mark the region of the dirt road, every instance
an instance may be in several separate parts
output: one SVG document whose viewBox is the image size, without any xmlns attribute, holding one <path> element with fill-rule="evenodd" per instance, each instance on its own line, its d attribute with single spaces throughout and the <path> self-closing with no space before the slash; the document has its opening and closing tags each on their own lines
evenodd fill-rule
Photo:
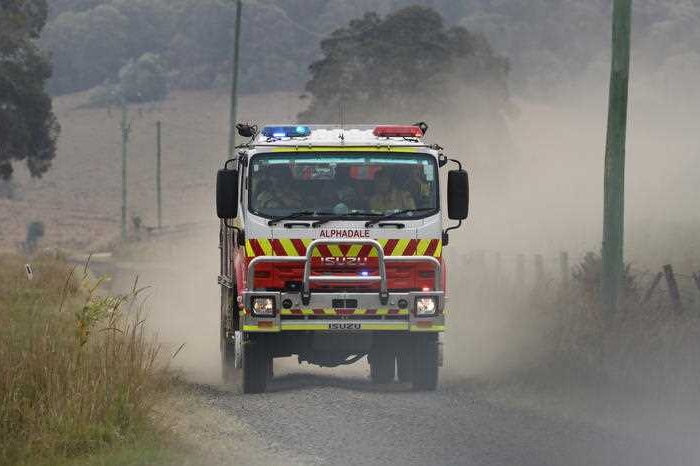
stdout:
<svg viewBox="0 0 700 466">
<path fill-rule="evenodd" d="M 574 420 L 538 409 L 518 407 L 509 397 L 493 400 L 493 385 L 487 391 L 484 385 L 445 380 L 436 393 L 416 393 L 401 384 L 379 387 L 368 381 L 366 366 L 321 371 L 286 360 L 276 366 L 277 375 L 266 394 L 242 396 L 217 386 L 203 385 L 195 386 L 194 402 L 212 418 L 207 430 L 208 445 L 246 450 L 249 461 L 261 464 L 372 465 L 593 465 L 696 465 L 700 459 L 697 435 L 686 432 L 655 432 L 607 427 L 584 420 Z M 231 425 L 244 427 L 246 443 L 238 443 L 239 437 L 231 434 Z"/>
<path fill-rule="evenodd" d="M 140 284 L 153 284 L 147 304 L 151 326 L 159 330 L 160 340 L 176 349 L 182 341 L 187 344 L 176 360 L 189 383 L 186 403 L 172 409 L 181 413 L 177 431 L 200 452 L 204 466 L 288 464 L 311 465 L 554 465 L 667 466 L 700 464 L 700 419 L 682 406 L 669 410 L 664 405 L 632 400 L 627 394 L 612 392 L 603 396 L 594 392 L 575 393 L 575 384 L 553 395 L 532 385 L 521 387 L 517 374 L 499 381 L 474 366 L 467 372 L 462 365 L 449 365 L 462 355 L 491 352 L 486 341 L 499 335 L 479 328 L 480 341 L 465 333 L 448 334 L 446 364 L 438 391 L 431 393 L 416 393 L 400 383 L 380 387 L 370 383 L 367 362 L 332 370 L 299 364 L 292 358 L 275 361 L 275 375 L 266 394 L 245 396 L 219 384 L 217 266 L 215 233 L 207 232 L 199 240 L 165 250 L 166 261 L 119 264 L 120 272 L 112 283 L 115 288 L 129 289 L 138 274 Z M 691 414 L 684 421 L 675 417 L 678 412 Z"/>
</svg>

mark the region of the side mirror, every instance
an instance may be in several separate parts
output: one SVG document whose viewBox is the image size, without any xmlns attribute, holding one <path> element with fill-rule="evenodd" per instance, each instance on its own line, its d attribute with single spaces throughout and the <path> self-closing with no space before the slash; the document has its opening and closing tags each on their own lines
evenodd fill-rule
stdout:
<svg viewBox="0 0 700 466">
<path fill-rule="evenodd" d="M 217 214 L 220 219 L 237 218 L 238 202 L 238 171 L 232 170 L 220 169 L 217 173 L 216 190 Z"/>
<path fill-rule="evenodd" d="M 468 172 L 461 170 L 452 170 L 448 172 L 448 185 L 447 189 L 448 207 L 448 217 L 452 220 L 463 220 L 468 217 L 469 205 L 469 193 Z"/>
</svg>

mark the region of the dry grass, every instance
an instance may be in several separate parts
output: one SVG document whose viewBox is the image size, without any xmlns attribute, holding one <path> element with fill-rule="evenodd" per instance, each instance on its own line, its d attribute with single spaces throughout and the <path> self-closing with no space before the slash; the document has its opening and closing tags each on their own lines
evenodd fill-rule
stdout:
<svg viewBox="0 0 700 466">
<path fill-rule="evenodd" d="M 125 297 L 105 297 L 97 294 L 98 285 L 87 278 L 82 269 L 72 270 L 60 258 L 44 256 L 33 261 L 34 279 L 28 281 L 21 258 L 14 256 L 0 256 L 0 420 L 0 464 L 34 464 L 38 461 L 52 462 L 93 453 L 152 431 L 150 417 L 155 404 L 168 385 L 167 368 L 158 361 L 159 346 L 146 334 L 135 305 L 137 290 Z"/>
</svg>

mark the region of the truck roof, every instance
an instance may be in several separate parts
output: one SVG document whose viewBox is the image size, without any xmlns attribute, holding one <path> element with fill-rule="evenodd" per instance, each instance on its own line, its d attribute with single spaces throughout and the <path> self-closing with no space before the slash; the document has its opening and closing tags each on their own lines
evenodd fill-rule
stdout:
<svg viewBox="0 0 700 466">
<path fill-rule="evenodd" d="M 436 147 L 427 143 L 421 138 L 389 137 L 376 137 L 373 132 L 377 125 L 352 125 L 341 128 L 333 125 L 303 125 L 311 128 L 310 135 L 303 137 L 292 137 L 270 138 L 260 133 L 249 147 L 253 148 L 276 147 L 302 147 L 309 148 L 320 147 L 407 147 L 436 149 Z M 291 125 L 267 125 L 282 127 Z"/>
</svg>

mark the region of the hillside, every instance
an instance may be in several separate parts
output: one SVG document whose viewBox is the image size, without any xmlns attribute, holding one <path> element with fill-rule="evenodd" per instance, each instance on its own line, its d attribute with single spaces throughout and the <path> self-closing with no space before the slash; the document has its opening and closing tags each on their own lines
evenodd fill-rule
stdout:
<svg viewBox="0 0 700 466">
<path fill-rule="evenodd" d="M 62 127 L 57 156 L 51 169 L 42 179 L 30 179 L 23 164 L 17 166 L 17 178 L 12 183 L 13 199 L 0 198 L 0 211 L 4 220 L 0 223 L 0 250 L 12 250 L 24 239 L 28 222 L 43 221 L 47 232 L 41 246 L 65 248 L 69 250 L 95 250 L 106 246 L 119 236 L 121 208 L 121 151 L 120 110 L 78 108 L 86 100 L 83 94 L 58 97 L 55 102 L 57 116 Z M 129 113 L 132 128 L 128 161 L 129 217 L 140 216 L 145 226 L 156 226 L 155 161 L 156 122 L 161 119 L 163 130 L 163 221 L 166 226 L 213 219 L 213 209 L 211 202 L 216 169 L 224 158 L 227 145 L 228 95 L 214 91 L 174 92 L 168 100 L 157 106 L 130 106 Z M 242 97 L 240 115 L 262 121 L 291 121 L 301 107 L 296 94 L 269 94 Z"/>
</svg>

